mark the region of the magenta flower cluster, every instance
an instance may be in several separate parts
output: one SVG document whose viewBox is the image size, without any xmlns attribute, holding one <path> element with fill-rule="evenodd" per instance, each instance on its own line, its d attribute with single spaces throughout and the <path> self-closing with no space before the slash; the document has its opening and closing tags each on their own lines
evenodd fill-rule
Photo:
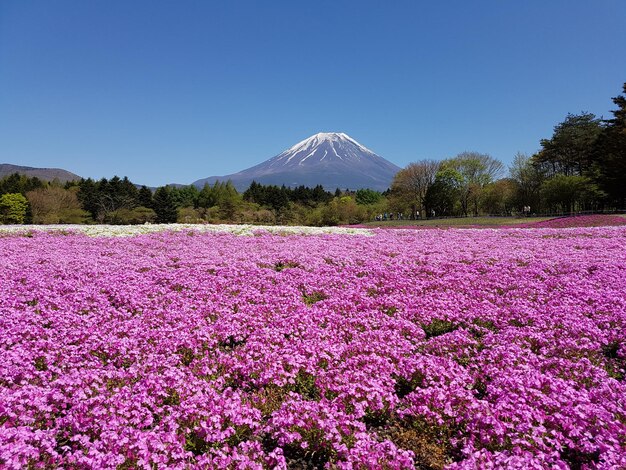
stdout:
<svg viewBox="0 0 626 470">
<path fill-rule="evenodd" d="M 0 466 L 4 468 L 335 468 L 626 468 L 626 227 L 605 228 L 551 229 L 376 231 L 374 236 L 258 234 L 246 237 L 227 234 L 162 233 L 125 238 L 89 238 L 82 235 L 44 234 L 0 237 Z"/>
<path fill-rule="evenodd" d="M 556 218 L 543 221 L 527 223 L 523 225 L 524 227 L 535 228 L 566 228 L 589 227 L 614 226 L 622 226 L 626 225 L 626 217 L 616 215 L 604 214 L 595 214 L 591 215 L 573 216 Z"/>
</svg>

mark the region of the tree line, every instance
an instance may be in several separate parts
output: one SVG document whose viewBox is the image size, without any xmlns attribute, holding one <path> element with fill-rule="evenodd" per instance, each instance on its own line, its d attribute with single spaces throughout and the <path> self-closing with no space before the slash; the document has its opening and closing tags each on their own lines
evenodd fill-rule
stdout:
<svg viewBox="0 0 626 470">
<path fill-rule="evenodd" d="M 385 210 L 387 199 L 382 193 L 366 189 L 354 191 L 337 189 L 332 193 L 319 185 L 312 188 L 303 186 L 293 188 L 284 186 L 268 185 L 252 182 L 248 189 L 240 194 L 230 181 L 223 182 L 219 181 L 199 189 L 194 186 L 164 186 L 153 189 L 133 184 L 128 178 L 115 177 L 96 181 L 90 178 L 64 183 L 57 181 L 48 182 L 15 173 L 0 180 L 0 219 L 1 223 L 68 224 L 98 223 L 109 224 L 182 223 L 225 223 L 335 225 L 345 223 L 357 223 L 374 218 L 374 213 Z"/>
<path fill-rule="evenodd" d="M 484 214 L 497 215 L 509 215 L 529 213 L 570 213 L 582 211 L 621 210 L 626 209 L 626 82 L 623 87 L 624 94 L 612 99 L 617 109 L 612 111 L 613 119 L 603 120 L 590 113 L 568 114 L 565 119 L 554 127 L 553 136 L 540 141 L 540 150 L 532 156 L 521 154 L 516 155 L 506 177 L 503 177 L 504 164 L 488 155 L 475 152 L 466 152 L 444 161 L 424 160 L 410 164 L 396 175 L 391 187 L 390 204 L 393 210 L 414 214 L 420 210 L 429 215 L 463 216 Z"/>
<path fill-rule="evenodd" d="M 15 173 L 0 179 L 0 223 L 70 224 L 79 223 L 133 224 L 154 223 L 234 223 L 324 225 L 353 224 L 375 219 L 380 214 L 401 214 L 405 217 L 500 215 L 528 215 L 532 213 L 570 213 L 578 211 L 619 210 L 626 208 L 626 82 L 623 87 L 624 94 L 612 99 L 616 106 L 611 119 L 603 120 L 590 113 L 570 114 L 554 128 L 552 137 L 540 140 L 540 150 L 533 155 L 516 154 L 506 176 L 504 163 L 486 154 L 468 151 L 442 161 L 428 159 L 411 163 L 397 173 L 389 190 L 382 193 L 368 189 L 327 191 L 320 185 L 313 188 L 266 185 L 254 182 L 241 194 L 230 181 L 207 184 L 201 189 L 191 186 L 164 186 L 153 189 L 134 184 L 126 177 L 95 180 L 89 178 L 62 183 L 57 180 L 48 182 Z"/>
</svg>

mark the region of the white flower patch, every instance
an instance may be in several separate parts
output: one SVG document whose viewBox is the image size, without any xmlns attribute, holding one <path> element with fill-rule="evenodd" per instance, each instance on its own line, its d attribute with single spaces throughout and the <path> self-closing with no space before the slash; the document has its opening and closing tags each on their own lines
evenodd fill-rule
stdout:
<svg viewBox="0 0 626 470">
<path fill-rule="evenodd" d="M 370 236 L 374 234 L 370 230 L 359 228 L 287 226 L 267 226 L 243 224 L 244 225 L 226 224 L 213 225 L 207 224 L 147 224 L 143 225 L 12 225 L 0 226 L 0 233 L 14 233 L 38 231 L 51 232 L 81 233 L 91 237 L 124 237 L 168 231 L 175 232 L 188 231 L 202 233 L 229 233 L 240 235 L 250 236 L 260 232 L 275 234 L 321 235 L 326 234 L 351 235 L 361 235 Z"/>
</svg>

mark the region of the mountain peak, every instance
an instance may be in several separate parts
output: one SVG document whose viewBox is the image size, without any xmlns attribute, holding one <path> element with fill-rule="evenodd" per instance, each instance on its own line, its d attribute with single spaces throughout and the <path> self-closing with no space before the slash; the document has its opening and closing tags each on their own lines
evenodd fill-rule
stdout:
<svg viewBox="0 0 626 470">
<path fill-rule="evenodd" d="M 400 168 L 368 149 L 343 132 L 320 132 L 303 140 L 276 156 L 255 166 L 222 178 L 230 179 L 240 188 L 246 189 L 252 180 L 265 184 L 283 184 L 294 187 L 298 185 L 313 186 L 320 184 L 331 190 L 338 187 L 354 189 L 365 188 L 384 190 L 388 188 L 394 175 Z M 201 186 L 206 182 L 216 180 L 212 177 L 196 181 L 194 185 Z"/>
<path fill-rule="evenodd" d="M 320 142 L 323 141 L 342 142 L 340 141 L 354 143 L 360 145 L 356 140 L 352 138 L 348 135 L 342 132 L 320 132 L 302 141 L 302 142 L 311 141 L 316 141 Z"/>
<path fill-rule="evenodd" d="M 296 163 L 300 165 L 304 165 L 306 160 L 317 161 L 321 161 L 327 158 L 330 160 L 335 159 L 343 160 L 346 157 L 359 160 L 364 154 L 367 156 L 376 154 L 359 143 L 345 133 L 337 132 L 320 132 L 303 140 L 272 159 L 285 164 L 291 164 Z"/>
<path fill-rule="evenodd" d="M 334 141 L 343 140 L 349 140 L 354 141 L 347 134 L 338 132 L 320 132 L 308 138 L 313 139 Z"/>
</svg>

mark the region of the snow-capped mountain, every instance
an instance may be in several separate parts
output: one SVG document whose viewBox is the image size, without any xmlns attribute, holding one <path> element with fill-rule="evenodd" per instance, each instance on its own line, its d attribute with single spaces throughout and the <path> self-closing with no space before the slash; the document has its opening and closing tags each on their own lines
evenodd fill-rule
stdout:
<svg viewBox="0 0 626 470">
<path fill-rule="evenodd" d="M 401 168 L 379 156 L 344 133 L 318 133 L 298 143 L 287 150 L 260 164 L 237 173 L 220 177 L 209 177 L 192 183 L 200 188 L 206 183 L 212 184 L 216 180 L 224 181 L 230 179 L 238 190 L 245 190 L 253 180 L 263 184 L 287 185 L 292 187 L 303 185 L 311 187 L 320 184 L 327 190 L 368 188 L 383 191 L 389 187 L 394 176 Z"/>
</svg>

